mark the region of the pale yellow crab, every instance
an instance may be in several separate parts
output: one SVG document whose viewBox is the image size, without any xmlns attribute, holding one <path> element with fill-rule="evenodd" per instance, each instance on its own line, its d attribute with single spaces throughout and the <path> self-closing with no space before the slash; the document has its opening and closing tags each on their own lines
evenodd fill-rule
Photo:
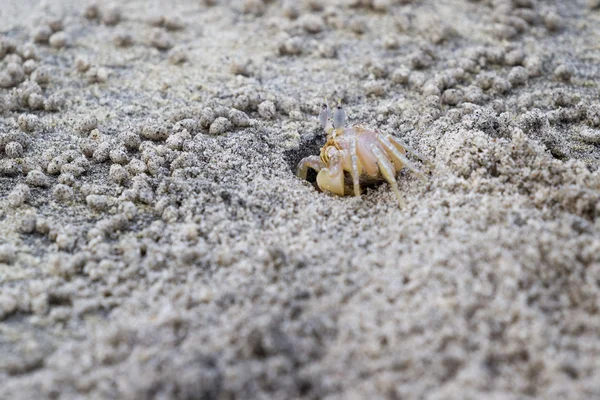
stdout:
<svg viewBox="0 0 600 400">
<path fill-rule="evenodd" d="M 394 136 L 366 128 L 360 125 L 345 126 L 346 113 L 339 105 L 335 110 L 332 123 L 330 119 L 331 114 L 328 106 L 323 103 L 319 118 L 327 134 L 327 142 L 322 148 L 319 156 L 314 155 L 302 159 L 298 165 L 298 176 L 303 179 L 307 178 L 308 169 L 311 168 L 318 172 L 317 177 L 317 185 L 321 190 L 330 192 L 341 196 L 354 193 L 355 196 L 360 196 L 360 186 L 386 180 L 391 187 L 401 209 L 404 205 L 404 200 L 399 190 L 395 176 L 405 166 L 422 179 L 426 179 L 424 175 L 406 156 L 407 152 L 424 161 L 422 156 Z"/>
</svg>

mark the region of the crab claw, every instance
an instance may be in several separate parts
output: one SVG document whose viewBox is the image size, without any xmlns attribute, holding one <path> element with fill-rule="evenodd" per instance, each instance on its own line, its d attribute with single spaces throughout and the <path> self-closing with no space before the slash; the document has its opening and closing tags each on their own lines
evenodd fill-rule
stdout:
<svg viewBox="0 0 600 400">
<path fill-rule="evenodd" d="M 342 196 L 344 195 L 344 174 L 342 166 L 342 158 L 340 152 L 335 150 L 330 153 L 329 166 L 326 168 L 321 169 L 317 176 L 317 183 L 320 189 Z"/>
</svg>

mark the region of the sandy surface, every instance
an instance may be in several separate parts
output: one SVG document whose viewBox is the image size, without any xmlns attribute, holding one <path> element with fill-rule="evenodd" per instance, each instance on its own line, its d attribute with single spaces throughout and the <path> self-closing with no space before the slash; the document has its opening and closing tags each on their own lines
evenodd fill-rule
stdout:
<svg viewBox="0 0 600 400">
<path fill-rule="evenodd" d="M 0 180 L 0 398 L 239 399 L 263 398 L 518 399 L 600 399 L 600 29 L 598 1 L 522 0 L 223 1 L 126 1 L 89 8 L 77 1 L 4 1 L 0 7 Z M 343 102 L 349 119 L 400 137 L 432 161 L 425 184 L 404 170 L 397 177 L 408 206 L 400 211 L 387 183 L 366 189 L 360 198 L 331 196 L 294 176 L 297 161 L 318 151 L 325 138 L 316 117 L 321 101 Z"/>
</svg>

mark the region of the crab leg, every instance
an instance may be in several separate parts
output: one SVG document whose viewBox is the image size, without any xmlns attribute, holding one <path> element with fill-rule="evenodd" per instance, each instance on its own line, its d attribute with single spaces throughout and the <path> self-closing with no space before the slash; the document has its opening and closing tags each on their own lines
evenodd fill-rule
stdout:
<svg viewBox="0 0 600 400">
<path fill-rule="evenodd" d="M 318 172 L 325 168 L 325 164 L 324 164 L 319 156 L 313 156 L 315 155 L 304 158 L 300 161 L 297 170 L 297 174 L 301 179 L 306 180 L 309 167 Z"/>
<path fill-rule="evenodd" d="M 415 150 L 409 146 L 399 139 L 389 134 L 384 136 L 396 145 L 401 147 L 422 161 L 426 163 L 430 163 L 427 159 Z M 384 135 L 379 135 L 382 136 Z"/>
<path fill-rule="evenodd" d="M 405 155 L 400 152 L 389 140 L 390 136 L 379 135 L 379 139 L 380 141 L 393 158 L 401 163 L 416 174 L 420 179 L 424 180 L 426 179 L 423 173 L 411 162 L 407 159 Z"/>
<path fill-rule="evenodd" d="M 351 170 L 351 174 L 353 181 L 354 196 L 360 196 L 359 172 L 358 164 L 357 145 L 355 137 L 353 138 L 350 143 Z"/>
<path fill-rule="evenodd" d="M 399 190 L 395 177 L 395 171 L 394 167 L 390 161 L 386 157 L 380 149 L 373 143 L 370 147 L 372 152 L 375 156 L 381 173 L 391 187 L 397 199 L 399 207 L 402 208 L 405 206 L 404 200 Z"/>
</svg>

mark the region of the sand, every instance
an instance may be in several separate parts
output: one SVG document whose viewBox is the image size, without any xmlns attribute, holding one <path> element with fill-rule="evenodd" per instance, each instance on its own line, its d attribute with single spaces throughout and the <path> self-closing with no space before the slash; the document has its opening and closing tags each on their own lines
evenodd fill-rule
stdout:
<svg viewBox="0 0 600 400">
<path fill-rule="evenodd" d="M 208 1 L 193 0 L 100 2 L 7 0 L 0 5 L 0 359 L 0 398 L 21 399 L 248 399 L 259 398 L 360 399 L 600 399 L 600 46 L 600 12 L 595 1 L 488 0 Z M 318 153 L 326 138 L 317 118 L 321 103 L 342 101 L 350 123 L 360 123 L 401 138 L 431 161 L 431 165 L 415 161 L 428 177 L 425 183 L 404 169 L 397 178 L 407 206 L 400 210 L 387 183 L 365 188 L 359 199 L 320 192 L 294 174 L 299 159 Z"/>
</svg>

